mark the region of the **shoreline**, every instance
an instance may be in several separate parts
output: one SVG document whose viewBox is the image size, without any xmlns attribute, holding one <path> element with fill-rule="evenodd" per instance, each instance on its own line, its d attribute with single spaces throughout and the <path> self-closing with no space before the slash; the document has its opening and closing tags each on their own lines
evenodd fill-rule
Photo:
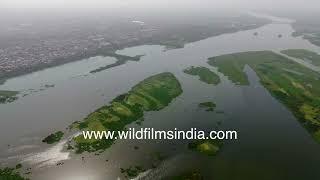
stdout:
<svg viewBox="0 0 320 180">
<path fill-rule="evenodd" d="M 135 41 L 127 42 L 116 44 L 112 44 L 112 47 L 105 47 L 92 50 L 85 51 L 75 55 L 53 59 L 51 63 L 45 63 L 32 66 L 20 69 L 17 69 L 13 71 L 4 73 L 0 73 L 0 85 L 4 84 L 7 80 L 13 78 L 22 76 L 36 72 L 74 62 L 79 61 L 92 57 L 100 56 L 107 57 L 113 57 L 117 59 L 117 60 L 112 67 L 124 64 L 123 61 L 128 61 L 132 60 L 135 61 L 143 55 L 133 57 L 117 54 L 116 52 L 123 49 L 130 48 L 137 46 L 148 45 L 156 45 L 165 46 L 167 50 L 170 50 L 182 48 L 186 45 L 192 43 L 210 38 L 221 35 L 226 34 L 234 33 L 247 30 L 256 29 L 266 25 L 272 23 L 272 22 L 265 18 L 256 17 L 251 15 L 248 16 L 251 17 L 257 18 L 256 24 L 251 24 L 244 22 L 238 27 L 230 27 L 223 32 L 210 32 L 213 34 L 202 34 L 201 30 L 197 33 L 201 36 L 194 39 L 187 39 L 183 38 L 182 40 L 176 39 L 177 40 L 169 39 L 172 37 L 162 37 L 161 33 L 156 35 L 160 37 L 154 39 L 146 37 L 142 37 L 142 38 Z M 208 26 L 207 29 L 212 29 L 212 27 Z"/>
</svg>

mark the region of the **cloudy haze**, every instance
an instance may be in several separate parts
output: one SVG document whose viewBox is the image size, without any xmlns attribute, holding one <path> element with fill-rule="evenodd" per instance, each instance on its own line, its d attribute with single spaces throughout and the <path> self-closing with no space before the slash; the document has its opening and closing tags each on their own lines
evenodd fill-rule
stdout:
<svg viewBox="0 0 320 180">
<path fill-rule="evenodd" d="M 316 8 L 320 6 L 319 0 L 0 0 L 0 7 L 5 8 L 98 8 L 123 8 L 127 7 L 132 8 L 174 8 L 200 7 L 225 8 L 272 8 L 279 9 L 283 8 L 290 9 L 300 8 L 307 9 L 312 9 Z"/>
</svg>

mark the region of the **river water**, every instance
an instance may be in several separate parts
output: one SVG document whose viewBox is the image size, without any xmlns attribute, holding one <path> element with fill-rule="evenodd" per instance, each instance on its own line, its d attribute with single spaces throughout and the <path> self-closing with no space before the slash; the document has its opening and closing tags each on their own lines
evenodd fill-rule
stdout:
<svg viewBox="0 0 320 180">
<path fill-rule="evenodd" d="M 168 158 L 156 168 L 138 176 L 142 179 L 158 179 L 169 174 L 174 174 L 187 169 L 200 169 L 201 173 L 208 179 L 319 179 L 318 163 L 320 162 L 320 146 L 316 144 L 308 133 L 285 107 L 275 99 L 260 85 L 259 80 L 253 71 L 247 66 L 245 70 L 249 77 L 250 86 L 237 86 L 233 84 L 225 77 L 207 64 L 207 58 L 219 55 L 238 52 L 262 50 L 271 50 L 279 53 L 281 49 L 301 48 L 308 49 L 320 53 L 320 48 L 299 37 L 291 37 L 293 30 L 289 20 L 267 16 L 262 16 L 274 20 L 272 23 L 256 29 L 221 35 L 196 42 L 188 44 L 183 48 L 166 51 L 162 46 L 148 45 L 129 48 L 117 51 L 117 53 L 131 56 L 144 54 L 140 62 L 129 62 L 123 65 L 94 74 L 89 74 L 91 70 L 113 63 L 115 59 L 108 57 L 95 57 L 22 76 L 10 79 L 4 84 L 0 86 L 0 90 L 20 90 L 24 96 L 12 103 L 0 105 L 1 122 L 0 131 L 0 162 L 4 167 L 23 162 L 23 172 L 32 172 L 28 177 L 37 180 L 112 180 L 122 176 L 119 169 L 137 165 L 150 166 L 150 158 L 156 151 L 165 154 Z M 85 118 L 89 113 L 106 104 L 118 95 L 129 91 L 131 87 L 147 77 L 163 72 L 172 72 L 180 82 L 184 93 L 176 99 L 167 107 L 159 112 L 147 112 L 141 127 L 151 127 L 162 129 L 187 129 L 193 127 L 206 130 L 219 129 L 236 129 L 239 134 L 239 139 L 235 141 L 226 141 L 220 153 L 214 157 L 208 157 L 191 152 L 187 149 L 186 142 L 178 141 L 118 141 L 110 148 L 100 155 L 85 154 L 77 155 L 63 151 L 67 138 L 54 145 L 45 145 L 40 142 L 42 138 L 53 132 L 64 129 L 73 122 Z M 190 66 L 205 66 L 220 75 L 222 82 L 216 86 L 206 84 L 181 71 Z M 217 109 L 225 112 L 220 114 L 204 112 L 198 109 L 198 103 L 213 100 L 217 105 Z M 312 66 L 301 61 L 293 59 L 307 66 Z M 130 127 L 140 127 L 133 123 Z M 57 166 L 58 161 L 65 164 Z M 54 87 L 45 87 L 53 83 Z M 258 36 L 254 36 L 254 32 L 258 32 Z M 135 151 L 134 146 L 140 148 Z M 73 137 L 71 133 L 66 135 Z M 282 38 L 277 37 L 281 34 Z"/>
</svg>

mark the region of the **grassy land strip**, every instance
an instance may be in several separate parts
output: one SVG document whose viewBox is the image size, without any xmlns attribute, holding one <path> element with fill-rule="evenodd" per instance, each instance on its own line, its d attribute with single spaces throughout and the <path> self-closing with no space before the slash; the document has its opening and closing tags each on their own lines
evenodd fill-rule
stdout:
<svg viewBox="0 0 320 180">
<path fill-rule="evenodd" d="M 129 61 L 140 61 L 140 60 L 143 55 L 138 55 L 133 57 L 124 55 L 120 55 L 115 53 L 111 53 L 107 56 L 112 57 L 113 57 L 117 59 L 117 61 L 115 63 L 105 66 L 98 68 L 94 70 L 90 71 L 90 73 L 97 73 L 102 71 L 105 70 L 118 66 L 122 65 Z"/>
<path fill-rule="evenodd" d="M 297 58 L 308 62 L 309 60 L 313 65 L 318 66 L 320 66 L 320 55 L 314 52 L 308 50 L 302 49 L 287 49 L 289 50 L 284 50 L 280 52 L 284 54 L 285 54 L 291 57 Z"/>
<path fill-rule="evenodd" d="M 218 68 L 218 70 L 228 77 L 233 82 L 237 84 L 245 85 L 249 84 L 247 75 L 243 71 L 244 66 L 247 65 L 251 67 L 256 73 L 260 79 L 261 84 L 277 99 L 290 109 L 293 113 L 309 131 L 315 139 L 316 141 L 320 142 L 320 84 L 319 82 L 320 74 L 308 68 L 285 57 L 274 53 L 270 51 L 258 51 L 256 52 L 248 52 L 224 55 L 215 57 L 209 59 L 208 63 Z"/>
<path fill-rule="evenodd" d="M 125 126 L 142 118 L 145 111 L 157 111 L 162 109 L 167 106 L 171 101 L 182 93 L 181 85 L 172 73 L 162 73 L 150 77 L 142 81 L 135 86 L 127 93 L 116 97 L 109 105 L 102 107 L 89 115 L 81 122 L 77 122 L 72 126 L 82 130 L 110 130 L 114 131 L 119 130 L 124 130 Z M 103 150 L 111 146 L 114 140 L 106 140 L 84 139 L 82 135 L 75 138 L 75 146 L 77 154 L 85 151 L 92 152 L 99 150 Z"/>
<path fill-rule="evenodd" d="M 215 73 L 209 70 L 208 68 L 204 67 L 197 67 L 191 66 L 191 67 L 184 70 L 184 73 L 195 76 L 199 76 L 199 80 L 208 84 L 212 84 L 216 85 L 220 83 L 220 79 L 218 75 Z"/>
<path fill-rule="evenodd" d="M 205 108 L 207 112 L 208 111 L 214 111 L 215 107 L 216 109 L 216 104 L 213 102 L 201 102 L 203 103 L 199 103 L 199 107 L 201 108 Z"/>
<path fill-rule="evenodd" d="M 64 134 L 62 131 L 57 131 L 59 132 L 54 132 L 56 133 L 51 134 L 42 140 L 42 142 L 44 142 L 48 144 L 52 144 L 60 141 Z"/>
<path fill-rule="evenodd" d="M 5 169 L 0 169 L 0 180 L 28 180 L 28 179 L 21 177 L 17 171 L 15 170 L 17 169 L 9 168 L 3 168 Z"/>
</svg>

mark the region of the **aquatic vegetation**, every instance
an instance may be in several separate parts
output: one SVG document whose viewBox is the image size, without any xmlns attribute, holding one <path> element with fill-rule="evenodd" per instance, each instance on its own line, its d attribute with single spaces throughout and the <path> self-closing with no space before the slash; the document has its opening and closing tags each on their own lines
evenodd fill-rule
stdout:
<svg viewBox="0 0 320 180">
<path fill-rule="evenodd" d="M 318 130 L 313 133 L 313 137 L 319 144 L 320 142 L 320 130 Z"/>
<path fill-rule="evenodd" d="M 201 108 L 205 108 L 207 112 L 208 111 L 214 111 L 214 110 L 216 106 L 217 105 L 213 102 L 202 102 L 204 103 L 200 103 L 199 106 Z"/>
<path fill-rule="evenodd" d="M 6 91 L 0 90 L 0 104 L 3 104 L 12 102 L 18 99 L 17 94 L 20 92 L 14 91 Z"/>
<path fill-rule="evenodd" d="M 18 169 L 22 168 L 22 164 L 17 164 L 15 168 Z"/>
<path fill-rule="evenodd" d="M 218 75 L 215 73 L 209 70 L 208 68 L 204 67 L 197 67 L 191 66 L 191 67 L 184 70 L 183 72 L 187 74 L 195 76 L 199 76 L 199 80 L 208 84 L 212 84 L 216 85 L 220 83 L 220 79 Z"/>
<path fill-rule="evenodd" d="M 173 74 L 167 72 L 152 76 L 142 81 L 135 86 L 127 93 L 116 97 L 110 104 L 100 108 L 86 117 L 82 122 L 76 122 L 71 126 L 81 130 L 98 131 L 107 130 L 111 131 L 124 130 L 126 125 L 141 120 L 145 111 L 158 111 L 169 105 L 171 101 L 182 93 L 181 85 L 180 84 Z M 75 143 L 76 152 L 81 153 L 85 151 L 92 152 L 105 149 L 109 147 L 113 144 L 114 140 L 108 139 L 96 140 L 98 139 L 86 139 L 81 135 L 74 139 Z"/>
<path fill-rule="evenodd" d="M 74 148 L 69 142 L 67 145 L 67 150 L 73 150 Z"/>
<path fill-rule="evenodd" d="M 222 145 L 222 141 L 214 140 L 199 140 L 189 143 L 188 148 L 191 150 L 204 154 L 209 156 L 213 156 L 216 155 L 219 151 Z"/>
<path fill-rule="evenodd" d="M 42 142 L 44 142 L 48 144 L 52 144 L 60 141 L 64 134 L 62 131 L 57 131 L 59 132 L 54 132 L 56 133 L 51 134 L 42 140 Z"/>
<path fill-rule="evenodd" d="M 141 173 L 146 171 L 143 167 L 139 166 L 131 166 L 131 167 L 124 169 L 125 168 L 120 168 L 122 174 L 125 174 L 125 177 L 128 178 L 132 178 L 136 177 Z"/>
<path fill-rule="evenodd" d="M 0 179 L 3 180 L 28 180 L 28 179 L 21 177 L 17 171 L 15 169 L 11 168 L 3 168 L 5 169 L 0 169 Z"/>
<path fill-rule="evenodd" d="M 247 65 L 254 70 L 259 78 L 261 83 L 271 94 L 273 96 L 285 105 L 306 128 L 316 140 L 320 142 L 320 84 L 319 82 L 320 74 L 308 68 L 285 57 L 274 53 L 270 51 L 258 51 L 256 52 L 248 52 L 224 55 L 215 57 L 209 59 L 208 63 L 218 68 L 218 70 L 228 77 L 233 82 L 237 84 L 245 85 L 249 84 L 247 75 L 243 71 L 244 66 Z"/>
<path fill-rule="evenodd" d="M 47 84 L 43 87 L 48 88 L 52 88 L 56 86 L 53 84 Z"/>
<path fill-rule="evenodd" d="M 291 57 L 297 58 L 306 61 L 310 61 L 311 63 L 312 64 L 316 66 L 320 66 L 320 55 L 314 52 L 308 50 L 302 49 L 287 49 L 289 50 L 285 50 L 281 51 L 281 53 L 285 54 Z"/>
</svg>

